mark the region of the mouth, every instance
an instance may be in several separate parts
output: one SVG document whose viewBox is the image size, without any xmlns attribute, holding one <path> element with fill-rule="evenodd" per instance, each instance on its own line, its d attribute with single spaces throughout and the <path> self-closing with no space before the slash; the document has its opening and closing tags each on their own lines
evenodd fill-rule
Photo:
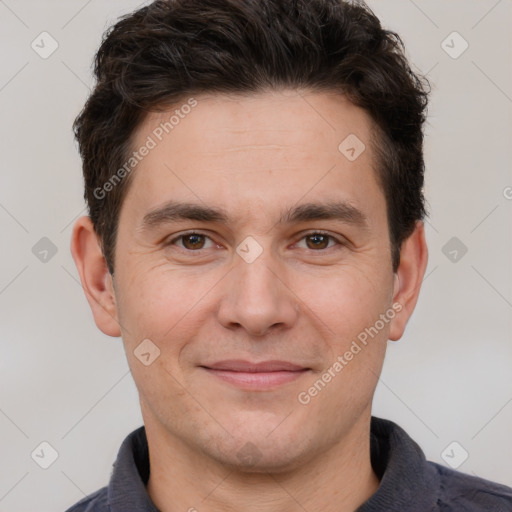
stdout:
<svg viewBox="0 0 512 512">
<path fill-rule="evenodd" d="M 244 389 L 261 390 L 266 390 L 274 388 L 296 380 L 312 369 L 284 361 L 265 361 L 256 363 L 240 360 L 227 360 L 208 365 L 200 366 L 212 376 L 230 384 Z"/>
</svg>

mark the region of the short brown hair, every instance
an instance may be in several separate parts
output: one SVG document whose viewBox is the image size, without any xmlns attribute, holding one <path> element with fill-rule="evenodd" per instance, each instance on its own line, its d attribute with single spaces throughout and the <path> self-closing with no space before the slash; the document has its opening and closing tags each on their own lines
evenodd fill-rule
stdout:
<svg viewBox="0 0 512 512">
<path fill-rule="evenodd" d="M 94 63 L 95 87 L 73 126 L 83 163 L 86 202 L 110 272 L 114 272 L 114 253 L 120 208 L 130 182 L 131 173 L 110 188 L 108 194 L 97 194 L 129 158 L 135 131 L 149 112 L 159 111 L 188 97 L 205 92 L 232 93 L 250 93 L 272 88 L 300 88 L 338 92 L 369 113 L 375 124 L 375 143 L 377 175 L 386 198 L 393 267 L 394 272 L 398 268 L 401 244 L 413 231 L 417 220 L 422 220 L 426 214 L 424 196 L 423 125 L 426 113 L 428 80 L 411 70 L 404 53 L 404 45 L 396 33 L 383 29 L 378 19 L 364 3 L 339 0 L 159 0 L 123 17 L 105 33 Z"/>
</svg>

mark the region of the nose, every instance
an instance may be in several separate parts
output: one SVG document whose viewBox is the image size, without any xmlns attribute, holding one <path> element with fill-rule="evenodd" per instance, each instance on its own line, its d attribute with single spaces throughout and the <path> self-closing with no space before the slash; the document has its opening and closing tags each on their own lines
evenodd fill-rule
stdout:
<svg viewBox="0 0 512 512">
<path fill-rule="evenodd" d="M 288 285 L 285 273 L 282 266 L 272 258 L 270 251 L 266 250 L 253 263 L 248 263 L 236 254 L 235 268 L 225 277 L 221 301 L 218 311 L 218 322 L 227 329 L 244 328 L 248 335 L 262 336 L 272 329 L 285 329 L 291 327 L 296 322 L 299 312 L 298 299 Z"/>
</svg>

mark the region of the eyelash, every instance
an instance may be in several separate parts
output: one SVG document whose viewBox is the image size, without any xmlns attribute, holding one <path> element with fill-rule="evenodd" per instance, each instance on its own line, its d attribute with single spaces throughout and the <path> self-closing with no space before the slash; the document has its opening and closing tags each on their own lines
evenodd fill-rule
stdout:
<svg viewBox="0 0 512 512">
<path fill-rule="evenodd" d="M 339 246 L 344 246 L 347 244 L 342 241 L 336 237 L 327 232 L 320 230 L 314 230 L 301 235 L 303 236 L 298 240 L 301 241 L 306 238 L 313 235 L 320 235 L 328 237 L 330 241 L 334 241 Z M 213 241 L 209 236 L 203 233 L 196 231 L 191 231 L 189 232 L 183 233 L 167 242 L 165 245 L 168 246 L 176 245 L 176 242 L 188 236 L 193 235 L 197 235 L 202 236 Z M 180 249 L 189 253 L 198 253 L 207 249 L 203 249 L 191 250 L 180 246 Z M 313 249 L 305 249 L 311 252 L 319 252 L 317 253 L 325 252 L 329 249 L 331 249 L 336 246 L 332 246 L 326 248 L 317 250 Z"/>
</svg>

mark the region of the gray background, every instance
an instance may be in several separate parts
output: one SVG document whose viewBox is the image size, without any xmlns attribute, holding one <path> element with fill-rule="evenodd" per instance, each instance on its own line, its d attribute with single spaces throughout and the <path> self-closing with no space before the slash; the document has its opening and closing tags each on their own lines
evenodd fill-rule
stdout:
<svg viewBox="0 0 512 512">
<path fill-rule="evenodd" d="M 84 102 L 92 85 L 91 62 L 105 28 L 120 15 L 140 5 L 139 1 L 70 1 L 0 0 L 2 63 L 0 67 L 1 151 L 0 221 L 3 239 L 0 266 L 1 359 L 0 363 L 0 511 L 59 511 L 107 483 L 118 448 L 126 435 L 142 423 L 135 386 L 129 372 L 120 340 L 104 336 L 95 326 L 68 249 L 73 220 L 83 213 L 81 165 L 72 137 L 71 124 Z M 512 485 L 512 346 L 511 342 L 512 276 L 512 211 L 511 140 L 512 112 L 510 0 L 446 1 L 370 1 L 385 25 L 401 34 L 414 65 L 428 75 L 433 85 L 426 142 L 427 182 L 426 191 L 431 215 L 427 226 L 430 260 L 418 305 L 402 341 L 390 343 L 384 370 L 375 396 L 374 414 L 397 421 L 420 444 L 429 459 L 444 464 L 460 461 L 465 450 L 470 455 L 458 470 Z M 45 60 L 30 46 L 43 30 L 49 32 L 60 46 Z M 35 450 L 39 464 L 49 461 L 50 451 L 38 445 L 46 440 L 59 454 L 49 469 L 42 469 L 30 455 Z M 457 31 L 470 45 L 457 59 L 444 51 L 460 52 L 463 41 L 451 32 Z M 44 256 L 44 236 L 51 240 L 58 252 Z"/>
</svg>

